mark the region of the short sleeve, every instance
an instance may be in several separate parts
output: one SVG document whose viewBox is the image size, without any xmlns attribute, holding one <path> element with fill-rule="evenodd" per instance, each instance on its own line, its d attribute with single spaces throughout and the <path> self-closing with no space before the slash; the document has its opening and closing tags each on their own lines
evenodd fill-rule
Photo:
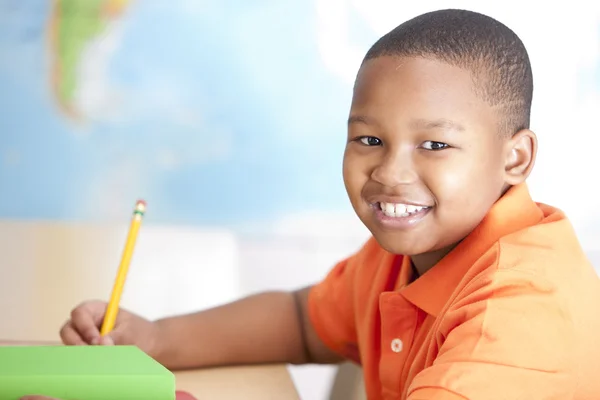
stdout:
<svg viewBox="0 0 600 400">
<path fill-rule="evenodd" d="M 556 288 L 542 278 L 528 272 L 509 270 L 498 270 L 489 282 L 474 281 L 470 289 L 456 308 L 448 311 L 440 321 L 441 327 L 438 339 L 442 344 L 433 365 L 417 374 L 410 386 L 408 400 L 438 399 L 442 400 L 477 399 L 493 400 L 516 399 L 570 399 L 574 391 L 573 376 L 573 365 L 574 333 L 570 315 Z"/>
<path fill-rule="evenodd" d="M 333 351 L 345 358 L 359 363 L 360 359 L 357 342 L 356 315 L 355 304 L 356 296 L 356 276 L 362 260 L 366 254 L 374 248 L 374 241 L 370 240 L 355 254 L 337 263 L 327 275 L 324 280 L 314 286 L 309 294 L 308 305 L 310 321 L 321 340 Z"/>
</svg>

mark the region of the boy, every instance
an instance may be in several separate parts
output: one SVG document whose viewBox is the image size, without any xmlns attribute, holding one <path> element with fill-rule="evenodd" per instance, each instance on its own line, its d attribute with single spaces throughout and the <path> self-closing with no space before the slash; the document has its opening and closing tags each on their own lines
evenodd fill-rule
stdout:
<svg viewBox="0 0 600 400">
<path fill-rule="evenodd" d="M 374 236 L 356 254 L 338 263 L 320 284 L 291 293 L 273 292 L 259 294 L 211 310 L 151 322 L 122 310 L 113 333 L 101 339 L 98 330 L 106 304 L 92 301 L 76 307 L 60 334 L 66 344 L 136 344 L 170 369 L 231 364 L 278 362 L 295 363 L 334 363 L 348 358 L 362 365 L 368 399 L 512 399 L 600 399 L 600 349 L 595 337 L 600 331 L 600 283 L 594 270 L 587 260 L 566 217 L 557 209 L 531 201 L 525 182 L 535 164 L 537 137 L 528 128 L 533 86 L 529 57 L 519 38 L 507 26 L 481 14 L 459 10 L 442 10 L 415 17 L 385 35 L 368 51 L 356 79 L 349 120 L 343 171 L 345 185 L 354 210 Z"/>
</svg>

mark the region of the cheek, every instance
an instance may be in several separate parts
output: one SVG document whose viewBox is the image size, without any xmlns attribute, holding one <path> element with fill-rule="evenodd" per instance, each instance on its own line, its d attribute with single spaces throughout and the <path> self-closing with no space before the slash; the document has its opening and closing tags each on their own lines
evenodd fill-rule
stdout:
<svg viewBox="0 0 600 400">
<path fill-rule="evenodd" d="M 353 175 L 353 172 L 349 165 L 352 165 L 351 157 L 347 155 L 344 155 L 344 161 L 342 165 L 342 175 L 344 179 L 344 185 L 349 194 L 352 190 L 352 182 L 356 179 Z"/>
<path fill-rule="evenodd" d="M 476 212 L 476 208 L 487 208 L 496 198 L 502 185 L 501 167 L 497 161 L 486 157 L 456 157 L 446 162 L 441 162 L 436 169 L 435 174 L 428 177 L 430 189 L 439 202 L 446 205 Z"/>
<path fill-rule="evenodd" d="M 359 200 L 362 189 L 367 181 L 368 177 L 361 165 L 360 160 L 355 157 L 351 154 L 345 154 L 343 161 L 343 179 L 346 190 L 352 202 Z"/>
</svg>

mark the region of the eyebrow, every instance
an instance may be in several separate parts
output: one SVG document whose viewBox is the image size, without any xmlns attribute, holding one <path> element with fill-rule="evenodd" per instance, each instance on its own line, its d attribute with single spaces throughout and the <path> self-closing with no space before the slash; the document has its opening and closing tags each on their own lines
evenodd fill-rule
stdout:
<svg viewBox="0 0 600 400">
<path fill-rule="evenodd" d="M 362 124 L 368 125 L 372 123 L 373 122 L 369 117 L 358 115 L 351 115 L 348 119 L 348 125 L 357 123 Z"/>
<path fill-rule="evenodd" d="M 459 123 L 445 118 L 433 120 L 423 119 L 417 119 L 411 122 L 410 126 L 415 129 L 430 130 L 436 129 L 440 129 L 460 131 L 464 131 L 465 127 Z"/>
<path fill-rule="evenodd" d="M 439 119 L 432 120 L 428 119 L 416 119 L 411 121 L 410 126 L 412 129 L 423 130 L 430 130 L 439 129 L 459 131 L 464 131 L 465 127 L 461 124 L 455 121 L 444 118 Z M 375 123 L 372 119 L 366 116 L 360 115 L 351 115 L 348 119 L 348 125 L 355 124 L 361 124 L 370 125 Z"/>
</svg>

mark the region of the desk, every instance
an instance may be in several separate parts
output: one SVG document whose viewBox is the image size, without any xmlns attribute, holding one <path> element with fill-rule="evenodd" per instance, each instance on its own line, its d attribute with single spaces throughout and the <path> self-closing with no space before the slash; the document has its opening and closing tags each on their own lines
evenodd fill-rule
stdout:
<svg viewBox="0 0 600 400">
<path fill-rule="evenodd" d="M 275 400 L 300 399 L 285 365 L 262 365 L 257 366 L 224 367 L 199 370 L 181 371 L 175 373 L 177 389 L 191 393 L 199 400 L 208 399 L 232 400 L 236 399 L 255 400 Z M 60 345 L 55 342 L 0 340 L 0 346 L 13 345 Z"/>
</svg>

